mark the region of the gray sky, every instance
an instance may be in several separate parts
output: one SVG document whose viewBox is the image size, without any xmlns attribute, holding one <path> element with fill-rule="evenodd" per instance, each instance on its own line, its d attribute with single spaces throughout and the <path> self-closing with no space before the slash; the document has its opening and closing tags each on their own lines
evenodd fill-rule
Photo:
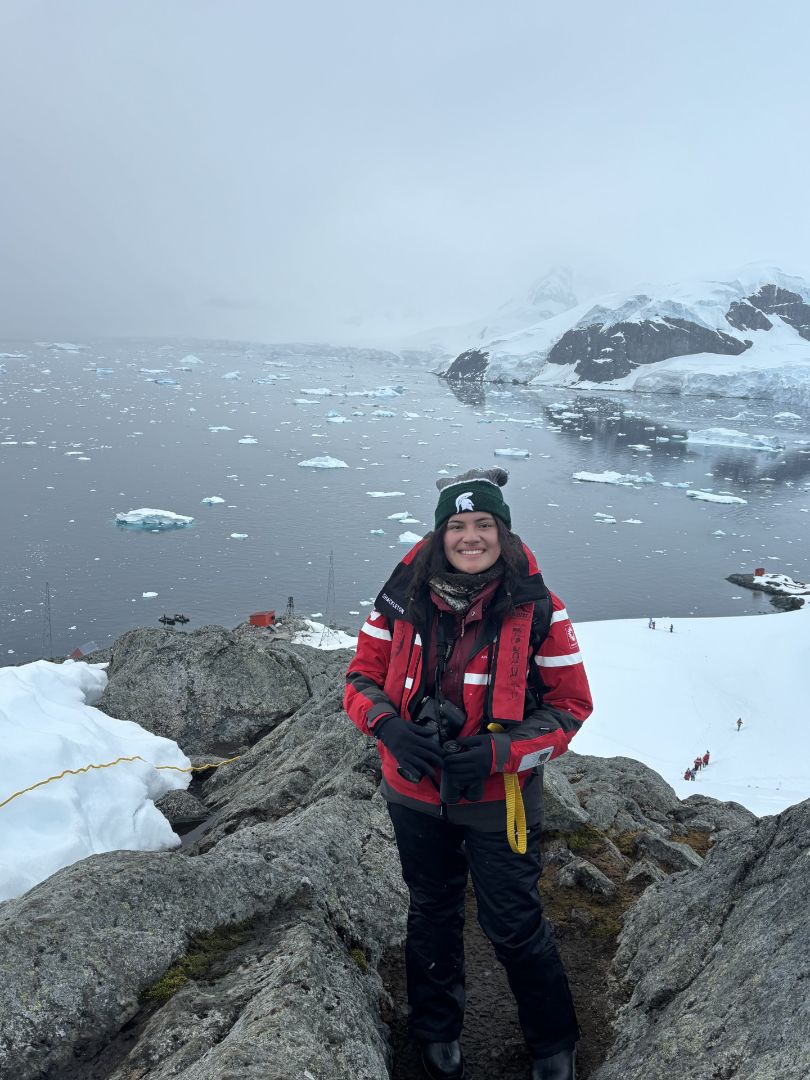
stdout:
<svg viewBox="0 0 810 1080">
<path fill-rule="evenodd" d="M 0 337 L 85 337 L 110 334 L 211 336 L 272 341 L 292 338 L 348 340 L 364 334 L 413 330 L 485 314 L 560 261 L 573 266 L 579 294 L 631 286 L 640 279 L 667 280 L 764 259 L 809 276 L 808 143 L 810 7 L 805 0 L 784 0 L 775 10 L 749 0 L 571 0 L 566 6 L 541 0 L 285 0 L 0 0 Z"/>
</svg>

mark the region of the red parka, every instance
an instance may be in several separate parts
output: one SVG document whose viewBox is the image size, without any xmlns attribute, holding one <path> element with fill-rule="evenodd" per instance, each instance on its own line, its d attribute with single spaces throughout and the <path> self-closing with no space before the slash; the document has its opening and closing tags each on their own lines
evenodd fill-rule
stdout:
<svg viewBox="0 0 810 1080">
<path fill-rule="evenodd" d="M 413 722 L 425 698 L 434 693 L 439 617 L 450 621 L 454 644 L 441 685 L 445 691 L 452 671 L 457 700 L 467 714 L 461 736 L 481 734 L 494 721 L 505 730 L 494 736 L 493 774 L 486 780 L 482 800 L 442 805 L 439 794 L 439 777 L 425 777 L 416 785 L 399 776 L 395 759 L 379 741 L 383 771 L 382 794 L 390 801 L 489 830 L 505 827 L 504 773 L 518 773 L 530 827 L 540 822 L 543 761 L 563 754 L 575 732 L 592 711 L 591 696 L 576 636 L 562 601 L 547 590 L 532 553 L 524 546 L 529 572 L 511 596 L 516 607 L 497 624 L 486 617 L 495 587 L 483 590 L 463 616 L 448 614 L 445 605 L 431 593 L 415 614 L 409 604 L 413 559 L 422 542 L 406 555 L 380 593 L 358 637 L 357 653 L 348 670 L 344 706 L 355 725 L 368 736 L 381 718 L 394 714 Z M 537 641 L 538 625 L 548 624 L 544 640 Z"/>
</svg>

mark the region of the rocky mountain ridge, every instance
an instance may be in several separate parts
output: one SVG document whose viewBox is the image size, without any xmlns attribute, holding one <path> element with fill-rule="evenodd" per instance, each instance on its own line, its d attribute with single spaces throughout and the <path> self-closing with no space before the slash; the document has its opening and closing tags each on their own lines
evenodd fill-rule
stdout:
<svg viewBox="0 0 810 1080">
<path fill-rule="evenodd" d="M 581 305 L 507 335 L 468 343 L 487 358 L 476 370 L 476 379 L 631 389 L 650 392 L 712 393 L 746 396 L 767 396 L 778 392 L 783 383 L 800 387 L 803 395 L 810 385 L 810 283 L 771 267 L 753 267 L 728 280 L 680 284 L 626 296 L 617 295 Z M 468 351 L 459 355 L 443 372 L 451 381 L 469 377 Z"/>
<path fill-rule="evenodd" d="M 256 627 L 207 627 L 189 634 L 147 629 L 130 631 L 113 645 L 102 709 L 178 740 L 198 761 L 239 754 L 239 760 L 203 774 L 171 813 L 202 822 L 177 853 L 116 852 L 91 857 L 61 871 L 23 896 L 0 905 L 0 1074 L 23 1080 L 224 1080 L 233 1076 L 266 1080 L 409 1079 L 418 1075 L 399 1036 L 404 1026 L 404 989 L 392 975 L 404 940 L 407 901 L 385 807 L 378 793 L 377 751 L 354 728 L 340 708 L 347 652 L 327 653 L 273 639 Z M 569 753 L 546 769 L 544 898 L 562 945 L 582 966 L 567 961 L 583 1022 L 582 1080 L 660 1080 L 682 1074 L 698 1080 L 806 1080 L 807 967 L 810 949 L 803 904 L 810 877 L 806 840 L 810 801 L 760 820 L 740 806 L 694 795 L 682 803 L 657 773 L 628 758 L 598 759 Z M 465 1033 L 471 1080 L 525 1076 L 528 1068 L 514 1020 L 504 1003 L 476 1017 Z M 489 1001 L 493 974 L 482 975 Z"/>
</svg>

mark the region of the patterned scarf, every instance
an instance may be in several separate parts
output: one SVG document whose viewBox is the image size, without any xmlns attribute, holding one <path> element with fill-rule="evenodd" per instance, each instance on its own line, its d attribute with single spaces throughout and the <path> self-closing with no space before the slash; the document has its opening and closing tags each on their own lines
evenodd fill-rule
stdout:
<svg viewBox="0 0 810 1080">
<path fill-rule="evenodd" d="M 504 571 L 503 562 L 499 559 L 492 567 L 478 574 L 472 574 L 448 571 L 441 572 L 433 576 L 429 581 L 430 590 L 445 601 L 452 610 L 458 614 L 464 614 L 471 606 L 476 598 L 485 587 L 502 576 Z"/>
</svg>

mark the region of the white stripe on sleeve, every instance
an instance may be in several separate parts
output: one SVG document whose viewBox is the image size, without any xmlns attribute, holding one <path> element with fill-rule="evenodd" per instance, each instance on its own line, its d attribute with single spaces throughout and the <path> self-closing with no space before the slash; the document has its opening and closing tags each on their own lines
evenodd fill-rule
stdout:
<svg viewBox="0 0 810 1080">
<path fill-rule="evenodd" d="M 553 612 L 550 622 L 552 624 L 554 624 L 568 619 L 568 614 L 566 608 L 561 609 Z"/>
<path fill-rule="evenodd" d="M 486 674 L 465 673 L 464 678 L 464 684 L 487 685 L 490 680 L 490 676 Z"/>
<path fill-rule="evenodd" d="M 578 652 L 566 655 L 546 656 L 539 655 L 535 656 L 535 662 L 541 667 L 556 667 L 573 666 L 583 662 L 581 652 Z"/>
<path fill-rule="evenodd" d="M 368 634 L 370 636 L 383 640 L 388 641 L 392 640 L 392 636 L 390 632 L 387 628 L 377 627 L 372 625 L 367 621 L 361 626 L 361 632 Z"/>
</svg>

